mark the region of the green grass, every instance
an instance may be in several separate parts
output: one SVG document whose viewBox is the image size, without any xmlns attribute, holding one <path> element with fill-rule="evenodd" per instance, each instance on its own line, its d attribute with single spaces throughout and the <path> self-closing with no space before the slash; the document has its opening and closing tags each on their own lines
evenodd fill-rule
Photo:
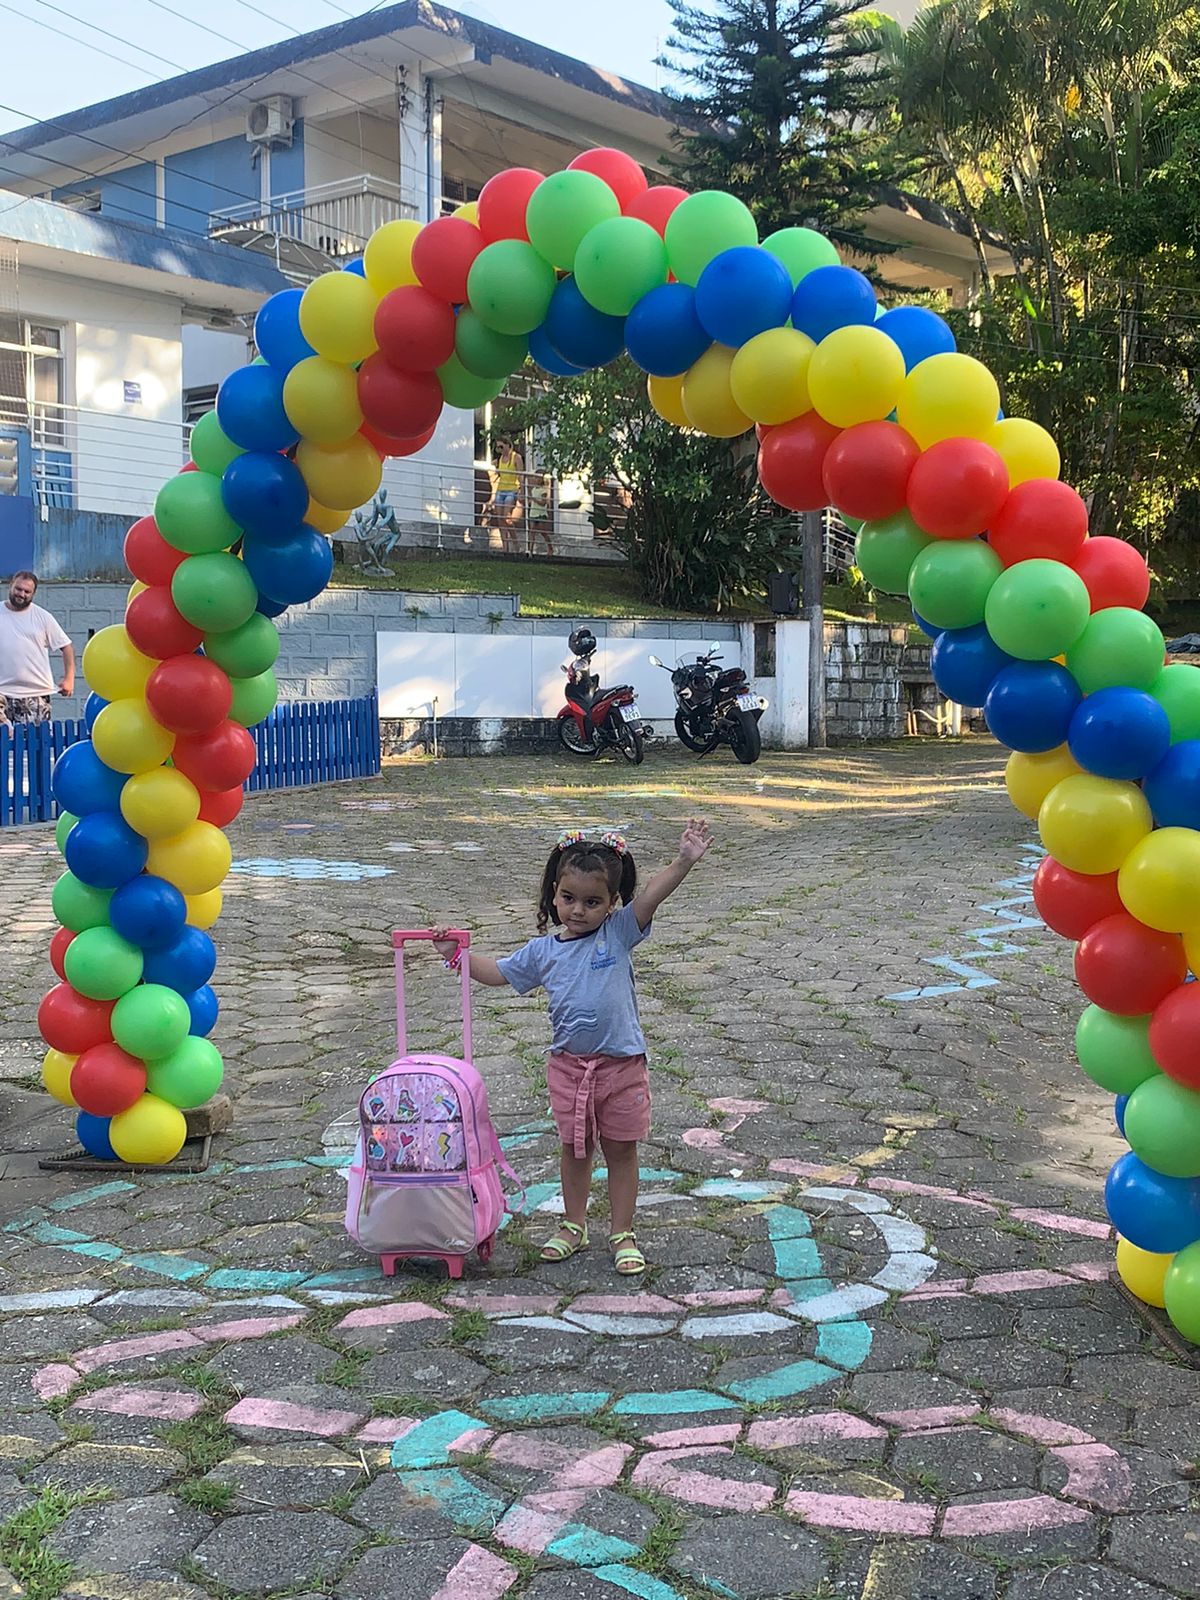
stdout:
<svg viewBox="0 0 1200 1600">
<path fill-rule="evenodd" d="M 0 1528 L 0 1566 L 7 1568 L 18 1582 L 29 1600 L 52 1600 L 62 1592 L 72 1575 L 72 1563 L 52 1555 L 46 1547 L 46 1540 L 77 1506 L 100 1501 L 108 1497 L 103 1491 L 90 1490 L 80 1493 L 67 1492 L 53 1485 L 42 1489 L 34 1503 L 16 1514 Z"/>
</svg>

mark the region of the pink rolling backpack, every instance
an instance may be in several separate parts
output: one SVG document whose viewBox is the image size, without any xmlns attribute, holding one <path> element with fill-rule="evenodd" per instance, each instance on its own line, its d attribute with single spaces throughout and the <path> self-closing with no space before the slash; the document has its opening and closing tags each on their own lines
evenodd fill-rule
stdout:
<svg viewBox="0 0 1200 1600">
<path fill-rule="evenodd" d="M 371 1079 L 359 1101 L 360 1129 L 350 1170 L 345 1223 L 348 1233 L 367 1251 L 379 1255 L 384 1275 L 392 1276 L 400 1259 L 444 1259 L 451 1278 L 461 1278 L 466 1256 L 474 1249 L 486 1263 L 504 1215 L 521 1211 L 525 1190 L 504 1156 L 489 1114 L 486 1086 L 472 1063 L 469 963 L 461 959 L 464 1059 L 407 1052 L 404 982 L 404 945 L 412 940 L 433 940 L 433 931 L 394 931 L 398 1059 Z M 515 1182 L 520 1192 L 515 1205 L 509 1203 L 502 1188 L 500 1168 Z M 452 929 L 446 936 L 458 940 L 460 958 L 469 946 L 470 933 Z"/>
</svg>

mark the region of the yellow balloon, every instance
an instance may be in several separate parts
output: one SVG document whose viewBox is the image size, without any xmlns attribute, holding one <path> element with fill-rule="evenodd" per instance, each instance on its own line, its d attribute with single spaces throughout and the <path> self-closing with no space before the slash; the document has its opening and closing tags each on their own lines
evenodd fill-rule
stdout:
<svg viewBox="0 0 1200 1600">
<path fill-rule="evenodd" d="M 1164 827 L 1142 838 L 1131 850 L 1121 866 L 1118 887 L 1121 900 L 1131 915 L 1155 930 L 1177 933 L 1200 930 L 1200 832 L 1188 827 Z"/>
<path fill-rule="evenodd" d="M 1165 1306 L 1164 1284 L 1167 1271 L 1175 1257 L 1173 1253 L 1153 1253 L 1139 1248 L 1123 1237 L 1118 1236 L 1116 1248 L 1116 1267 L 1122 1281 L 1132 1294 L 1148 1305 L 1160 1308 Z"/>
<path fill-rule="evenodd" d="M 140 580 L 135 580 L 128 590 L 127 597 L 127 605 L 141 593 L 145 591 L 149 586 Z"/>
<path fill-rule="evenodd" d="M 995 429 L 1000 403 L 999 387 L 989 370 L 975 358 L 959 353 L 938 353 L 915 365 L 902 384 L 896 404 L 897 420 L 923 449 L 951 436 L 986 439 Z"/>
<path fill-rule="evenodd" d="M 318 356 L 299 361 L 288 374 L 283 387 L 284 407 L 289 419 L 302 436 L 314 442 L 327 445 L 337 444 L 353 436 L 362 425 L 363 415 L 358 401 L 356 372 L 352 367 Z"/>
<path fill-rule="evenodd" d="M 874 326 L 848 325 L 827 335 L 816 348 L 808 368 L 808 385 L 812 406 L 825 420 L 840 428 L 887 418 L 896 405 L 906 377 L 904 356 L 893 340 Z"/>
<path fill-rule="evenodd" d="M 1149 806 L 1137 784 L 1083 773 L 1066 777 L 1049 792 L 1039 812 L 1038 824 L 1042 842 L 1052 856 L 1071 870 L 1087 874 L 1101 874 L 1117 871 L 1137 844 L 1150 832 L 1153 823 Z"/>
<path fill-rule="evenodd" d="M 1199 975 L 1200 963 L 1200 931 L 1196 930 L 1186 931 L 1183 937 L 1183 945 L 1189 968 L 1193 974 Z"/>
<path fill-rule="evenodd" d="M 652 407 L 664 419 L 682 428 L 689 428 L 691 425 L 683 408 L 681 392 L 683 376 L 659 377 L 653 376 L 648 377 L 647 390 Z"/>
<path fill-rule="evenodd" d="M 421 223 L 410 220 L 394 220 L 377 228 L 366 245 L 363 264 L 368 284 L 379 298 L 396 287 L 417 284 L 419 280 L 412 266 L 412 247 L 422 227 Z"/>
<path fill-rule="evenodd" d="M 197 789 L 183 773 L 171 767 L 161 766 L 155 769 L 136 774 L 127 781 L 120 795 L 120 809 L 125 821 L 137 832 L 147 839 L 169 838 L 181 832 L 197 820 L 201 801 Z"/>
<path fill-rule="evenodd" d="M 729 438 L 739 435 L 752 426 L 752 419 L 735 403 L 730 386 L 730 374 L 736 351 L 726 346 L 713 343 L 683 376 L 681 390 L 682 407 L 690 425 L 714 437 Z"/>
<path fill-rule="evenodd" d="M 319 532 L 327 536 L 333 536 L 345 526 L 347 519 L 347 511 L 332 509 L 322 505 L 310 497 L 308 508 L 304 520 Z"/>
<path fill-rule="evenodd" d="M 154 1166 L 170 1162 L 178 1154 L 186 1139 L 186 1119 L 180 1109 L 155 1095 L 144 1092 L 132 1106 L 112 1118 L 108 1132 L 111 1145 L 119 1159 L 130 1164 Z"/>
<path fill-rule="evenodd" d="M 109 702 L 142 695 L 151 672 L 159 665 L 158 660 L 145 655 L 134 646 L 122 624 L 115 624 L 97 631 L 85 646 L 82 659 L 83 673 L 90 689 Z"/>
<path fill-rule="evenodd" d="M 1058 479 L 1061 468 L 1061 457 L 1057 444 L 1049 433 L 1037 423 L 1024 418 L 1006 417 L 996 424 L 985 440 L 1004 459 L 1008 472 L 1010 488 L 1036 478 Z"/>
<path fill-rule="evenodd" d="M 198 929 L 207 930 L 215 924 L 221 914 L 223 898 L 221 889 L 215 888 L 202 894 L 192 895 L 185 895 L 187 910 L 187 922 Z"/>
<path fill-rule="evenodd" d="M 202 895 L 218 887 L 228 873 L 232 858 L 231 845 L 219 828 L 204 821 L 195 821 L 175 836 L 150 841 L 146 870 L 151 874 L 162 877 L 173 884 L 185 895 Z"/>
<path fill-rule="evenodd" d="M 1018 810 L 1031 819 L 1037 820 L 1043 802 L 1052 789 L 1065 778 L 1083 772 L 1065 744 L 1047 752 L 1033 753 L 1014 752 L 1009 756 L 1005 770 L 1005 783 L 1010 800 Z"/>
<path fill-rule="evenodd" d="M 346 364 L 362 361 L 378 347 L 374 332 L 374 320 L 379 297 L 369 284 L 355 273 L 333 271 L 314 280 L 304 291 L 299 310 L 301 331 L 318 356 Z"/>
<path fill-rule="evenodd" d="M 478 225 L 478 201 L 469 201 L 455 208 L 451 214 L 455 218 L 467 221 L 474 225 Z"/>
<path fill-rule="evenodd" d="M 382 481 L 382 460 L 368 440 L 358 435 L 336 446 L 324 447 L 302 440 L 296 454 L 296 461 L 305 479 L 311 497 L 325 506 L 349 511 L 366 503 L 374 496 Z"/>
<path fill-rule="evenodd" d="M 817 345 L 805 334 L 793 328 L 775 328 L 759 334 L 738 348 L 729 375 L 730 390 L 735 404 L 754 422 L 773 425 L 791 420 L 813 408 L 808 385 L 809 364 Z"/>
<path fill-rule="evenodd" d="M 42 1062 L 41 1075 L 43 1085 L 53 1098 L 62 1104 L 71 1107 L 78 1107 L 70 1089 L 70 1076 L 78 1055 L 68 1054 L 50 1047 L 46 1052 Z"/>
<path fill-rule="evenodd" d="M 175 734 L 158 723 L 143 697 L 126 697 L 112 702 L 101 710 L 93 725 L 92 738 L 96 753 L 105 764 L 118 772 L 133 774 L 147 773 L 160 766 L 172 753 L 175 743 Z"/>
</svg>

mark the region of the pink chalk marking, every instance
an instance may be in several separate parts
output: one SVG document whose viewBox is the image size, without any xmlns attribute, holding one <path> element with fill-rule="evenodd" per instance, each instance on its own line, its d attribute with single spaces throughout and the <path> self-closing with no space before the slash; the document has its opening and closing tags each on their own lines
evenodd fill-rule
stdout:
<svg viewBox="0 0 1200 1600">
<path fill-rule="evenodd" d="M 1105 1512 L 1115 1513 L 1123 1509 L 1128 1502 L 1132 1481 L 1128 1466 L 1111 1447 L 1098 1442 L 1052 1448 L 1049 1452 L 1067 1467 L 1068 1478 L 1060 1493 Z"/>
<path fill-rule="evenodd" d="M 610 1487 L 620 1476 L 626 1461 L 633 1452 L 632 1446 L 621 1443 L 613 1443 L 580 1457 L 568 1465 L 556 1478 L 556 1486 L 562 1489 L 598 1489 Z"/>
<path fill-rule="evenodd" d="M 180 1391 L 168 1391 L 141 1388 L 131 1384 L 120 1384 L 85 1395 L 76 1402 L 74 1409 L 174 1421 L 187 1420 L 203 1409 L 205 1401 L 199 1396 Z"/>
<path fill-rule="evenodd" d="M 763 1450 L 774 1450 L 831 1440 L 846 1440 L 886 1438 L 886 1430 L 848 1413 L 834 1411 L 793 1418 L 767 1419 L 752 1422 L 748 1434 L 748 1443 Z"/>
<path fill-rule="evenodd" d="M 900 1501 L 866 1499 L 861 1497 L 794 1490 L 787 1495 L 785 1510 L 815 1526 L 885 1534 L 931 1536 L 935 1525 L 936 1507 Z"/>
<path fill-rule="evenodd" d="M 978 1194 L 963 1195 L 941 1186 L 928 1185 L 900 1179 L 881 1176 L 868 1177 L 866 1186 L 872 1190 L 929 1197 L 971 1208 L 983 1209 L 994 1212 L 997 1206 Z"/>
<path fill-rule="evenodd" d="M 1090 1521 L 1090 1512 L 1044 1495 L 1036 1495 L 1028 1498 L 1005 1501 L 986 1501 L 973 1504 L 951 1505 L 944 1512 L 942 1532 L 945 1537 L 968 1537 L 1030 1532 Z"/>
<path fill-rule="evenodd" d="M 722 1097 L 707 1101 L 711 1109 L 722 1114 L 744 1118 L 771 1109 L 771 1103 L 759 1100 Z"/>
<path fill-rule="evenodd" d="M 969 1289 L 970 1279 L 956 1279 L 930 1280 L 910 1292 L 900 1296 L 901 1303 L 924 1300 L 948 1298 L 960 1298 L 965 1296 Z"/>
<path fill-rule="evenodd" d="M 1010 1214 L 1013 1219 L 1052 1231 L 1104 1240 L 1112 1239 L 1113 1231 L 1108 1224 L 1088 1219 L 1032 1208 L 1014 1208 Z"/>
<path fill-rule="evenodd" d="M 741 1431 L 741 1423 L 732 1423 L 668 1430 L 646 1436 L 644 1442 L 658 1449 L 675 1449 L 735 1443 Z"/>
<path fill-rule="evenodd" d="M 540 1316 L 551 1315 L 555 1310 L 561 1297 L 548 1295 L 512 1295 L 464 1292 L 460 1294 L 447 1295 L 445 1303 L 457 1309 L 476 1309 L 489 1318 L 517 1316 Z"/>
<path fill-rule="evenodd" d="M 773 1159 L 769 1164 L 769 1170 L 799 1177 L 817 1177 L 828 1183 L 849 1186 L 855 1186 L 859 1181 L 861 1174 L 854 1170 L 840 1168 L 825 1164 L 800 1161 L 789 1158 Z"/>
<path fill-rule="evenodd" d="M 645 1484 L 689 1503 L 745 1513 L 767 1510 L 775 1496 L 771 1485 L 714 1478 L 702 1472 L 677 1468 L 674 1462 L 682 1456 L 728 1454 L 727 1446 L 703 1451 L 666 1452 L 660 1455 L 644 1457 L 632 1474 L 633 1482 Z"/>
<path fill-rule="evenodd" d="M 361 1413 L 311 1408 L 290 1403 L 259 1398 L 245 1398 L 233 1406 L 224 1416 L 226 1423 L 252 1427 L 310 1434 L 325 1437 L 349 1433 L 366 1420 Z"/>
<path fill-rule="evenodd" d="M 540 1555 L 554 1539 L 569 1519 L 578 1513 L 588 1497 L 585 1492 L 577 1492 L 569 1496 L 558 1495 L 553 1497 L 555 1504 L 551 1507 L 540 1507 L 532 1503 L 532 1498 L 512 1506 L 495 1527 L 495 1537 L 506 1546 L 530 1555 Z"/>
<path fill-rule="evenodd" d="M 43 1400 L 55 1399 L 66 1395 L 79 1380 L 81 1375 L 73 1366 L 62 1363 L 54 1363 L 42 1367 L 33 1375 L 32 1384 L 35 1393 Z"/>
<path fill-rule="evenodd" d="M 1071 1278 L 1062 1273 L 1039 1269 L 1009 1271 L 980 1275 L 974 1279 L 971 1292 L 979 1295 L 1016 1293 L 1060 1286 L 1071 1283 Z"/>
<path fill-rule="evenodd" d="M 696 1307 L 750 1305 L 762 1301 L 764 1290 L 743 1289 L 743 1290 L 719 1290 L 690 1293 L 679 1297 L 683 1305 Z"/>
<path fill-rule="evenodd" d="M 280 1316 L 240 1319 L 193 1327 L 191 1331 L 203 1342 L 212 1342 L 260 1338 L 301 1324 L 305 1319 L 305 1312 Z"/>
<path fill-rule="evenodd" d="M 908 1409 L 873 1413 L 880 1421 L 908 1432 L 922 1432 L 942 1428 L 967 1421 L 981 1414 L 982 1408 L 978 1405 L 945 1405 L 947 1406 Z"/>
<path fill-rule="evenodd" d="M 568 1309 L 573 1313 L 607 1315 L 657 1315 L 678 1316 L 683 1310 L 679 1302 L 646 1293 L 635 1295 L 585 1295 L 574 1301 Z"/>
<path fill-rule="evenodd" d="M 682 1135 L 682 1141 L 684 1145 L 694 1149 L 717 1150 L 723 1148 L 725 1133 L 717 1129 L 705 1128 L 693 1128 L 685 1131 Z"/>
<path fill-rule="evenodd" d="M 347 1329 L 384 1326 L 416 1322 L 424 1320 L 448 1320 L 447 1314 L 420 1301 L 406 1301 L 364 1307 L 351 1312 L 336 1325 L 338 1329 Z"/>
<path fill-rule="evenodd" d="M 354 1436 L 355 1440 L 364 1443 L 393 1443 L 417 1426 L 417 1419 L 403 1418 L 375 1418 L 368 1421 Z"/>
<path fill-rule="evenodd" d="M 455 1565 L 431 1600 L 499 1600 L 517 1580 L 518 1574 L 513 1566 L 480 1546 L 472 1544 Z"/>
<path fill-rule="evenodd" d="M 484 1449 L 494 1436 L 494 1430 L 487 1427 L 475 1427 L 465 1431 L 445 1447 L 448 1453 L 474 1454 Z"/>
<path fill-rule="evenodd" d="M 498 1437 L 491 1447 L 490 1453 L 493 1458 L 504 1463 L 534 1470 L 560 1468 L 575 1457 L 575 1453 L 553 1440 L 539 1437 L 537 1433 L 524 1434 L 506 1433 Z"/>
<path fill-rule="evenodd" d="M 1095 1442 L 1093 1436 L 1073 1426 L 1045 1416 L 1025 1413 L 1005 1408 L 992 1408 L 989 1413 L 993 1421 L 997 1422 L 1008 1432 L 1044 1446 L 1088 1445 Z"/>
<path fill-rule="evenodd" d="M 72 1357 L 73 1363 L 81 1373 L 87 1373 L 103 1367 L 166 1351 L 201 1348 L 201 1340 L 187 1330 L 170 1330 L 133 1338 L 110 1341 L 78 1351 Z"/>
<path fill-rule="evenodd" d="M 1062 1270 L 1075 1278 L 1087 1281 L 1098 1282 L 1107 1281 L 1111 1268 L 1108 1262 L 1082 1262 L 1064 1266 Z"/>
</svg>

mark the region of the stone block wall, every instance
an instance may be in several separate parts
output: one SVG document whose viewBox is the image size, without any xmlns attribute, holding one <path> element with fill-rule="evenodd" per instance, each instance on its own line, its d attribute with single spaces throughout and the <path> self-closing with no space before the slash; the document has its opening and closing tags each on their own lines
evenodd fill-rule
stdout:
<svg viewBox="0 0 1200 1600">
<path fill-rule="evenodd" d="M 910 643 L 907 625 L 864 623 L 825 623 L 826 710 L 827 740 L 830 745 L 893 739 L 905 736 L 910 707 L 920 703 L 932 686 L 928 641 Z"/>
</svg>

